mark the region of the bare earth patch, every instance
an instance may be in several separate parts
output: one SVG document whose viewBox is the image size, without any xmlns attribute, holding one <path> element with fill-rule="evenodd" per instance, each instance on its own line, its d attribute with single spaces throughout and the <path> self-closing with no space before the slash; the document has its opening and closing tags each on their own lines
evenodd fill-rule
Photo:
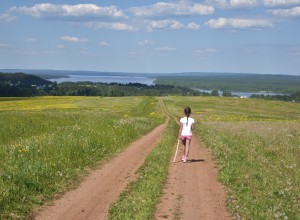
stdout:
<svg viewBox="0 0 300 220">
<path fill-rule="evenodd" d="M 163 190 L 163 194 L 161 200 L 157 206 L 157 210 L 155 215 L 155 219 L 185 219 L 218 220 L 223 219 L 221 220 L 232 219 L 226 209 L 225 202 L 225 197 L 226 195 L 224 190 L 222 184 L 217 181 L 217 170 L 211 156 L 210 152 L 202 146 L 198 139 L 194 135 L 191 145 L 188 161 L 188 163 L 182 163 L 181 158 L 182 153 L 181 151 L 182 147 L 179 149 L 175 164 L 172 157 L 170 161 L 169 173 L 167 181 Z"/>
</svg>

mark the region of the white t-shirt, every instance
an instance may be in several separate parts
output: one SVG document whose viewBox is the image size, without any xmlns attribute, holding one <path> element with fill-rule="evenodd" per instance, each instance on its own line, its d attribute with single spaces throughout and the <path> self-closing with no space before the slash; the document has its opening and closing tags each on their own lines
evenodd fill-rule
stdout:
<svg viewBox="0 0 300 220">
<path fill-rule="evenodd" d="M 184 136 L 192 136 L 192 124 L 196 123 L 195 122 L 195 120 L 193 118 L 189 117 L 188 118 L 188 125 L 187 122 L 187 117 L 182 118 L 180 120 L 180 124 L 181 122 L 183 126 L 182 129 L 181 135 Z"/>
</svg>

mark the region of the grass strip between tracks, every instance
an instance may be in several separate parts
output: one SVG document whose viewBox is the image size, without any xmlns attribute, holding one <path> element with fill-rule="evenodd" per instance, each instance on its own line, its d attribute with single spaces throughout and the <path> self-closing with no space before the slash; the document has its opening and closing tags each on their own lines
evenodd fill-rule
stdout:
<svg viewBox="0 0 300 220">
<path fill-rule="evenodd" d="M 153 217 L 156 205 L 159 200 L 162 190 L 162 188 L 166 180 L 170 156 L 173 154 L 178 130 L 178 125 L 171 119 L 170 122 L 166 130 L 163 135 L 162 141 L 155 147 L 146 159 L 144 164 L 139 168 L 137 180 L 129 184 L 125 191 L 120 196 L 118 200 L 111 208 L 109 212 L 109 219 L 152 219 Z"/>
</svg>

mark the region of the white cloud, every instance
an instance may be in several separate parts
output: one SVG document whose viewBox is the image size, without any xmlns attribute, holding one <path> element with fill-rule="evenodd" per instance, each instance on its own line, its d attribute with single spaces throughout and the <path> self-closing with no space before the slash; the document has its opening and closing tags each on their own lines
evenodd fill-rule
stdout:
<svg viewBox="0 0 300 220">
<path fill-rule="evenodd" d="M 276 16 L 287 17 L 300 17 L 300 7 L 293 7 L 295 8 L 285 9 L 281 9 L 269 10 L 267 11 L 274 15 Z"/>
<path fill-rule="evenodd" d="M 144 40 L 137 43 L 140 45 L 152 45 L 155 43 L 150 40 Z"/>
<path fill-rule="evenodd" d="M 204 50 L 209 53 L 215 53 L 220 51 L 214 48 L 208 48 Z"/>
<path fill-rule="evenodd" d="M 7 48 L 12 46 L 9 44 L 4 43 L 0 43 L 0 48 Z"/>
<path fill-rule="evenodd" d="M 174 30 L 184 28 L 184 25 L 181 23 L 175 20 L 172 20 L 168 19 L 166 20 L 159 20 L 147 21 L 146 24 L 147 22 L 146 26 L 145 26 L 148 31 L 159 30 L 167 29 L 168 30 Z"/>
<path fill-rule="evenodd" d="M 209 15 L 214 13 L 214 9 L 212 6 L 196 3 L 192 3 L 188 1 L 181 1 L 177 2 L 159 2 L 150 6 L 136 7 L 129 9 L 136 17 L 152 18 L 155 17 L 163 17 L 184 16 L 205 15 Z"/>
<path fill-rule="evenodd" d="M 208 48 L 201 50 L 202 49 L 197 49 L 195 52 L 198 54 L 211 53 L 215 53 L 219 52 L 219 50 L 214 48 Z"/>
<path fill-rule="evenodd" d="M 65 45 L 61 44 L 57 45 L 57 48 L 61 49 L 65 49 L 66 48 Z"/>
<path fill-rule="evenodd" d="M 122 31 L 134 31 L 135 29 L 134 27 L 128 24 L 119 22 L 86 22 L 84 24 L 85 27 L 96 29 L 106 29 Z"/>
<path fill-rule="evenodd" d="M 48 3 L 42 4 L 36 4 L 31 7 L 22 6 L 24 7 L 14 7 L 10 9 L 10 11 L 23 13 L 37 18 L 47 18 L 59 20 L 80 21 L 94 19 L 123 19 L 128 17 L 124 13 L 115 6 L 100 7 L 94 4 L 89 4 L 67 5 L 56 5 Z"/>
<path fill-rule="evenodd" d="M 263 0 L 265 6 L 271 7 L 278 6 L 284 6 L 295 5 L 300 4 L 300 0 Z"/>
<path fill-rule="evenodd" d="M 36 39 L 32 38 L 28 38 L 27 41 L 28 42 L 33 42 L 31 43 L 36 42 Z"/>
<path fill-rule="evenodd" d="M 103 46 L 109 46 L 110 44 L 108 42 L 102 41 L 98 43 L 100 44 L 98 45 Z"/>
<path fill-rule="evenodd" d="M 0 14 L 0 23 L 5 23 L 13 21 L 17 18 L 16 17 L 11 15 L 7 13 L 3 13 L 5 14 Z"/>
<path fill-rule="evenodd" d="M 206 0 L 206 3 L 213 6 L 220 8 L 252 8 L 259 5 L 257 0 Z"/>
<path fill-rule="evenodd" d="M 193 30 L 199 30 L 200 29 L 200 25 L 199 25 L 195 23 L 191 22 L 192 23 L 188 23 L 187 28 Z"/>
<path fill-rule="evenodd" d="M 76 43 L 83 42 L 87 42 L 88 40 L 84 38 L 80 39 L 76 37 L 66 36 L 62 36 L 61 39 L 62 41 Z"/>
<path fill-rule="evenodd" d="M 176 51 L 176 48 L 174 47 L 159 47 L 161 48 L 157 48 L 156 50 L 161 51 L 168 51 L 169 52 Z"/>
<path fill-rule="evenodd" d="M 131 56 L 139 57 L 143 55 L 144 55 L 144 53 L 140 51 L 130 51 L 128 54 Z"/>
<path fill-rule="evenodd" d="M 269 28 L 273 27 L 273 25 L 271 21 L 264 19 L 253 19 L 235 18 L 220 18 L 216 19 L 211 19 L 207 22 L 206 23 L 207 26 L 214 29 L 258 29 Z"/>
</svg>

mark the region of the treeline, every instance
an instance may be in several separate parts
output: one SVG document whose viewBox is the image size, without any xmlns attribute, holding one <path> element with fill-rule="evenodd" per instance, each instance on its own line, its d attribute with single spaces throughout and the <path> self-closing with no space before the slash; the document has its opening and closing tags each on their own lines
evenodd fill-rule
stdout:
<svg viewBox="0 0 300 220">
<path fill-rule="evenodd" d="M 53 90 L 49 92 L 49 95 L 60 96 L 105 96 L 109 97 L 130 96 L 152 96 L 175 95 L 187 95 L 196 96 L 201 95 L 201 92 L 195 91 L 191 89 L 166 85 L 149 85 L 137 83 L 122 84 L 116 83 L 104 83 L 82 82 L 65 82 L 57 85 Z"/>
<path fill-rule="evenodd" d="M 300 92 L 296 92 L 296 93 L 289 95 L 273 95 L 253 94 L 249 97 L 251 98 L 261 99 L 268 100 L 276 100 L 292 102 L 300 102 Z"/>
<path fill-rule="evenodd" d="M 116 83 L 104 83 L 82 82 L 64 82 L 59 84 L 55 83 L 48 85 L 38 86 L 34 86 L 19 84 L 14 85 L 0 82 L 0 96 L 5 97 L 39 96 L 47 95 L 56 96 L 105 96 L 109 97 L 130 96 L 153 96 L 176 95 L 186 95 L 193 96 L 206 95 L 204 93 L 187 88 L 175 86 L 167 85 L 148 85 L 137 83 L 122 84 Z"/>
<path fill-rule="evenodd" d="M 197 88 L 205 90 L 212 90 L 217 89 L 223 91 L 250 91 L 254 92 L 267 91 L 273 91 L 271 92 L 290 94 L 295 93 L 299 91 L 300 80 L 300 76 L 282 75 L 253 74 L 216 75 L 208 76 L 204 76 L 188 75 L 183 76 L 158 76 L 155 83 L 161 84 L 174 85 L 179 85 L 185 87 L 193 88 Z"/>
</svg>

